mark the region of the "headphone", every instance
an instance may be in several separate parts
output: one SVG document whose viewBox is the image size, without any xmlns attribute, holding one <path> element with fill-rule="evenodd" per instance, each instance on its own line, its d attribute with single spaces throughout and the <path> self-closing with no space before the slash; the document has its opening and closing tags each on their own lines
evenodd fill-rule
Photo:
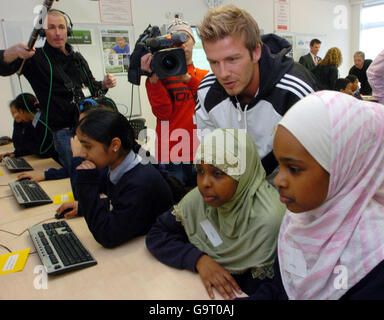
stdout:
<svg viewBox="0 0 384 320">
<path fill-rule="evenodd" d="M 105 96 L 100 96 L 100 97 L 93 98 L 95 97 L 90 97 L 83 99 L 79 105 L 79 111 L 81 112 L 83 111 L 85 107 L 92 105 L 103 105 L 111 108 L 112 110 L 117 111 L 118 111 L 117 107 L 114 101 L 111 99 Z"/>
<path fill-rule="evenodd" d="M 62 11 L 57 9 L 49 9 L 48 12 L 48 14 L 52 12 L 57 12 L 61 14 L 64 18 L 66 20 L 67 32 L 67 37 L 72 36 L 73 32 L 73 24 L 69 15 Z M 42 27 L 39 31 L 39 35 L 42 37 L 44 37 L 46 36 L 45 31 L 46 30 Z"/>
<path fill-rule="evenodd" d="M 99 103 L 93 99 L 89 98 L 85 98 L 87 99 L 83 99 L 83 100 L 79 106 L 80 113 L 81 112 L 82 112 L 84 108 L 84 106 L 89 105 L 96 105 Z"/>
</svg>

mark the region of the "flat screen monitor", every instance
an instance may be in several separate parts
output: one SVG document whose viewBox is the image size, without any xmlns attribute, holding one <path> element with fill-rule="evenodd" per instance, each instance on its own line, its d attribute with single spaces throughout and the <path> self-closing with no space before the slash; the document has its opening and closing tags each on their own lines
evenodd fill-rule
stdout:
<svg viewBox="0 0 384 320">
<path fill-rule="evenodd" d="M 209 63 L 206 58 L 206 56 L 200 39 L 197 32 L 197 28 L 194 26 L 192 26 L 192 30 L 194 34 L 195 41 L 196 41 L 193 49 L 192 58 L 195 67 L 200 69 L 211 70 Z"/>
</svg>

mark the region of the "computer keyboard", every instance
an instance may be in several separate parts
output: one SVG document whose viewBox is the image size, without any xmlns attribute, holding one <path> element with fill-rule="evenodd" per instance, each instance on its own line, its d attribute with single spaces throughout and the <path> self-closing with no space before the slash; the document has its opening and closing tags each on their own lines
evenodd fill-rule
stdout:
<svg viewBox="0 0 384 320">
<path fill-rule="evenodd" d="M 52 201 L 50 198 L 37 182 L 33 181 L 25 180 L 20 180 L 18 181 L 10 182 L 8 183 L 15 197 L 19 204 L 25 207 L 29 207 L 32 206 L 45 204 L 52 203 Z"/>
<path fill-rule="evenodd" d="M 4 160 L 5 165 L 9 171 L 10 170 L 12 172 L 17 172 L 33 170 L 33 169 L 29 163 L 23 158 L 17 158 L 5 157 Z"/>
<path fill-rule="evenodd" d="M 97 262 L 74 233 L 66 221 L 59 221 L 32 226 L 28 230 L 37 251 L 48 275 L 60 274 L 71 270 L 83 268 L 97 264 Z"/>
</svg>

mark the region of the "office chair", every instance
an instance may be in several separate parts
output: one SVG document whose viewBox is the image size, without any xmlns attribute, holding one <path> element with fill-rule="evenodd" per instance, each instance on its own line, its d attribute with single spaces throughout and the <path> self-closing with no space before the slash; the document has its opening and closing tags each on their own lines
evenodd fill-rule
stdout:
<svg viewBox="0 0 384 320">
<path fill-rule="evenodd" d="M 143 118 L 136 118 L 138 119 L 133 119 L 129 120 L 129 122 L 132 127 L 134 131 L 135 139 L 138 140 L 139 136 L 139 134 L 142 130 L 146 130 L 147 128 L 145 125 L 146 120 Z M 147 135 L 146 131 L 144 131 L 144 135 L 145 133 L 144 137 L 142 132 L 142 138 L 144 138 L 146 143 L 147 139 Z"/>
</svg>

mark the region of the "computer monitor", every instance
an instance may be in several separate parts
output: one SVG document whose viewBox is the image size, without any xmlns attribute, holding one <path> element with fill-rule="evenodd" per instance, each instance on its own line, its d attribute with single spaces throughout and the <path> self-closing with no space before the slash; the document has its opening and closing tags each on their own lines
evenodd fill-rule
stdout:
<svg viewBox="0 0 384 320">
<path fill-rule="evenodd" d="M 191 26 L 192 30 L 194 34 L 195 41 L 196 41 L 194 46 L 192 55 L 193 63 L 195 67 L 200 69 L 211 70 L 209 63 L 206 58 L 206 56 L 203 48 L 202 43 L 198 35 L 196 26 Z"/>
</svg>

